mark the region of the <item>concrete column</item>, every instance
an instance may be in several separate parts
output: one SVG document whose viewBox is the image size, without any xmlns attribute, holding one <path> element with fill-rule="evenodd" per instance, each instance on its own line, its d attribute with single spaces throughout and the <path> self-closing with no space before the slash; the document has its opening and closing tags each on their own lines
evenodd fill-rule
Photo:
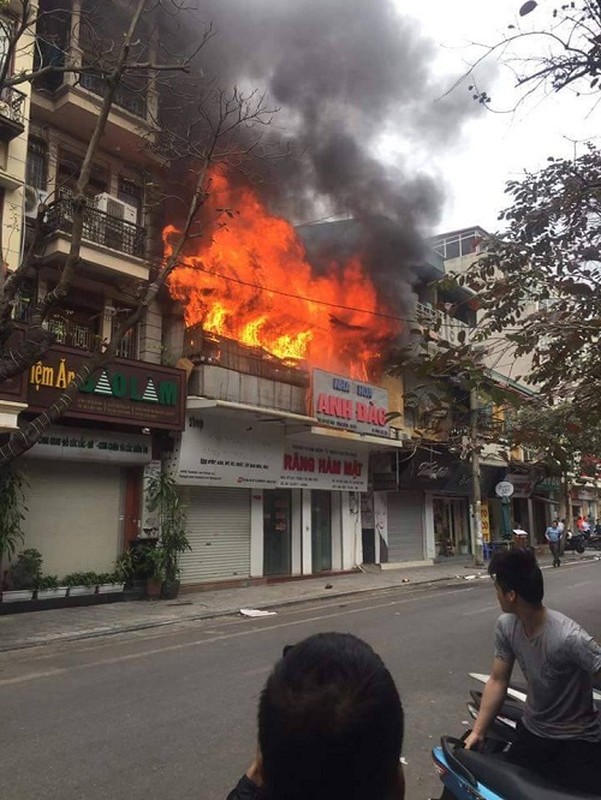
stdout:
<svg viewBox="0 0 601 800">
<path fill-rule="evenodd" d="M 302 565 L 302 538 L 303 530 L 302 507 L 302 490 L 296 489 L 291 490 L 292 500 L 291 537 L 291 575 L 298 575 L 303 574 Z"/>
<path fill-rule="evenodd" d="M 162 347 L 162 316 L 158 303 L 154 302 L 147 311 L 139 327 L 139 336 L 138 357 L 142 360 L 157 364 L 161 363 Z"/>
<path fill-rule="evenodd" d="M 259 489 L 251 490 L 251 529 L 250 552 L 250 577 L 259 577 L 263 576 L 264 561 L 264 542 L 263 519 L 263 492 Z"/>
<path fill-rule="evenodd" d="M 331 529 L 332 571 L 339 571 L 343 569 L 342 538 L 343 533 L 341 492 L 331 492 Z"/>
<path fill-rule="evenodd" d="M 362 549 L 360 501 L 360 493 L 352 492 L 343 492 L 340 497 L 342 529 L 341 533 L 342 547 L 342 570 L 350 570 L 362 562 Z"/>
<path fill-rule="evenodd" d="M 424 557 L 427 559 L 434 559 L 436 555 L 433 507 L 433 499 L 432 494 L 426 492 L 424 496 L 423 515 L 424 545 Z"/>
<path fill-rule="evenodd" d="M 302 500 L 301 498 L 302 508 L 301 514 L 302 524 L 302 574 L 308 575 L 312 573 L 312 549 L 311 526 L 311 495 L 310 490 L 303 489 L 301 492 Z"/>
</svg>

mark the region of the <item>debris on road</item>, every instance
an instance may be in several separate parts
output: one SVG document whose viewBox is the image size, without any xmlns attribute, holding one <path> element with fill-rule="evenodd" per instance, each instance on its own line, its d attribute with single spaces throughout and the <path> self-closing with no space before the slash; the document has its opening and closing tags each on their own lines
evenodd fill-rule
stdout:
<svg viewBox="0 0 601 800">
<path fill-rule="evenodd" d="M 278 613 L 273 611 L 245 608 L 241 608 L 239 612 L 242 615 L 248 617 L 261 617 L 275 615 Z"/>
</svg>

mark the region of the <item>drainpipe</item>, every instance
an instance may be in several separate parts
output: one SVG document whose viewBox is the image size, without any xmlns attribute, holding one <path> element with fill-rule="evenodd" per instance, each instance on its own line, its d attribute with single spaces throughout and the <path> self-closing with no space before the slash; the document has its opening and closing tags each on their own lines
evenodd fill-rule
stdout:
<svg viewBox="0 0 601 800">
<path fill-rule="evenodd" d="M 473 387 L 470 391 L 470 423 L 472 490 L 471 541 L 474 566 L 483 566 L 483 547 L 481 505 L 480 458 L 479 449 L 478 410 L 479 406 L 477 392 Z"/>
</svg>

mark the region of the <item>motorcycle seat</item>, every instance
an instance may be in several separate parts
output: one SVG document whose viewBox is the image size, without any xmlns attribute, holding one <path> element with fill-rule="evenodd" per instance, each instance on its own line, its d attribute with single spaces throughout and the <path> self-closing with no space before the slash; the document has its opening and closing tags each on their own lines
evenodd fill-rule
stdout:
<svg viewBox="0 0 601 800">
<path fill-rule="evenodd" d="M 566 789 L 560 788 L 534 773 L 526 769 L 509 764 L 501 758 L 462 749 L 454 749 L 454 756 L 483 784 L 494 793 L 509 800 L 590 800 L 599 799 L 599 795 L 577 792 Z"/>
</svg>

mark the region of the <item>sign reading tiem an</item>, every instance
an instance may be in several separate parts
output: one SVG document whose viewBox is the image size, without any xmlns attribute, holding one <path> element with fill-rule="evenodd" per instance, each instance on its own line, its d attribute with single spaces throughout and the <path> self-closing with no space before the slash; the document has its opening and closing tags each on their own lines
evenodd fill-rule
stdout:
<svg viewBox="0 0 601 800">
<path fill-rule="evenodd" d="M 65 416 L 75 418 L 82 418 L 148 427 L 181 430 L 184 424 L 185 394 L 185 371 L 137 361 L 116 359 L 112 364 L 93 374 L 83 386 Z M 59 346 L 52 347 L 45 357 L 30 368 L 28 376 L 27 402 L 31 411 L 42 411 L 58 398 L 61 392 L 65 390 L 77 371 L 90 356 L 84 352 Z"/>
<path fill-rule="evenodd" d="M 313 414 L 321 422 L 340 429 L 361 433 L 389 437 L 390 432 L 387 416 L 389 410 L 387 390 L 377 386 L 352 380 L 317 369 L 313 373 Z"/>
</svg>

